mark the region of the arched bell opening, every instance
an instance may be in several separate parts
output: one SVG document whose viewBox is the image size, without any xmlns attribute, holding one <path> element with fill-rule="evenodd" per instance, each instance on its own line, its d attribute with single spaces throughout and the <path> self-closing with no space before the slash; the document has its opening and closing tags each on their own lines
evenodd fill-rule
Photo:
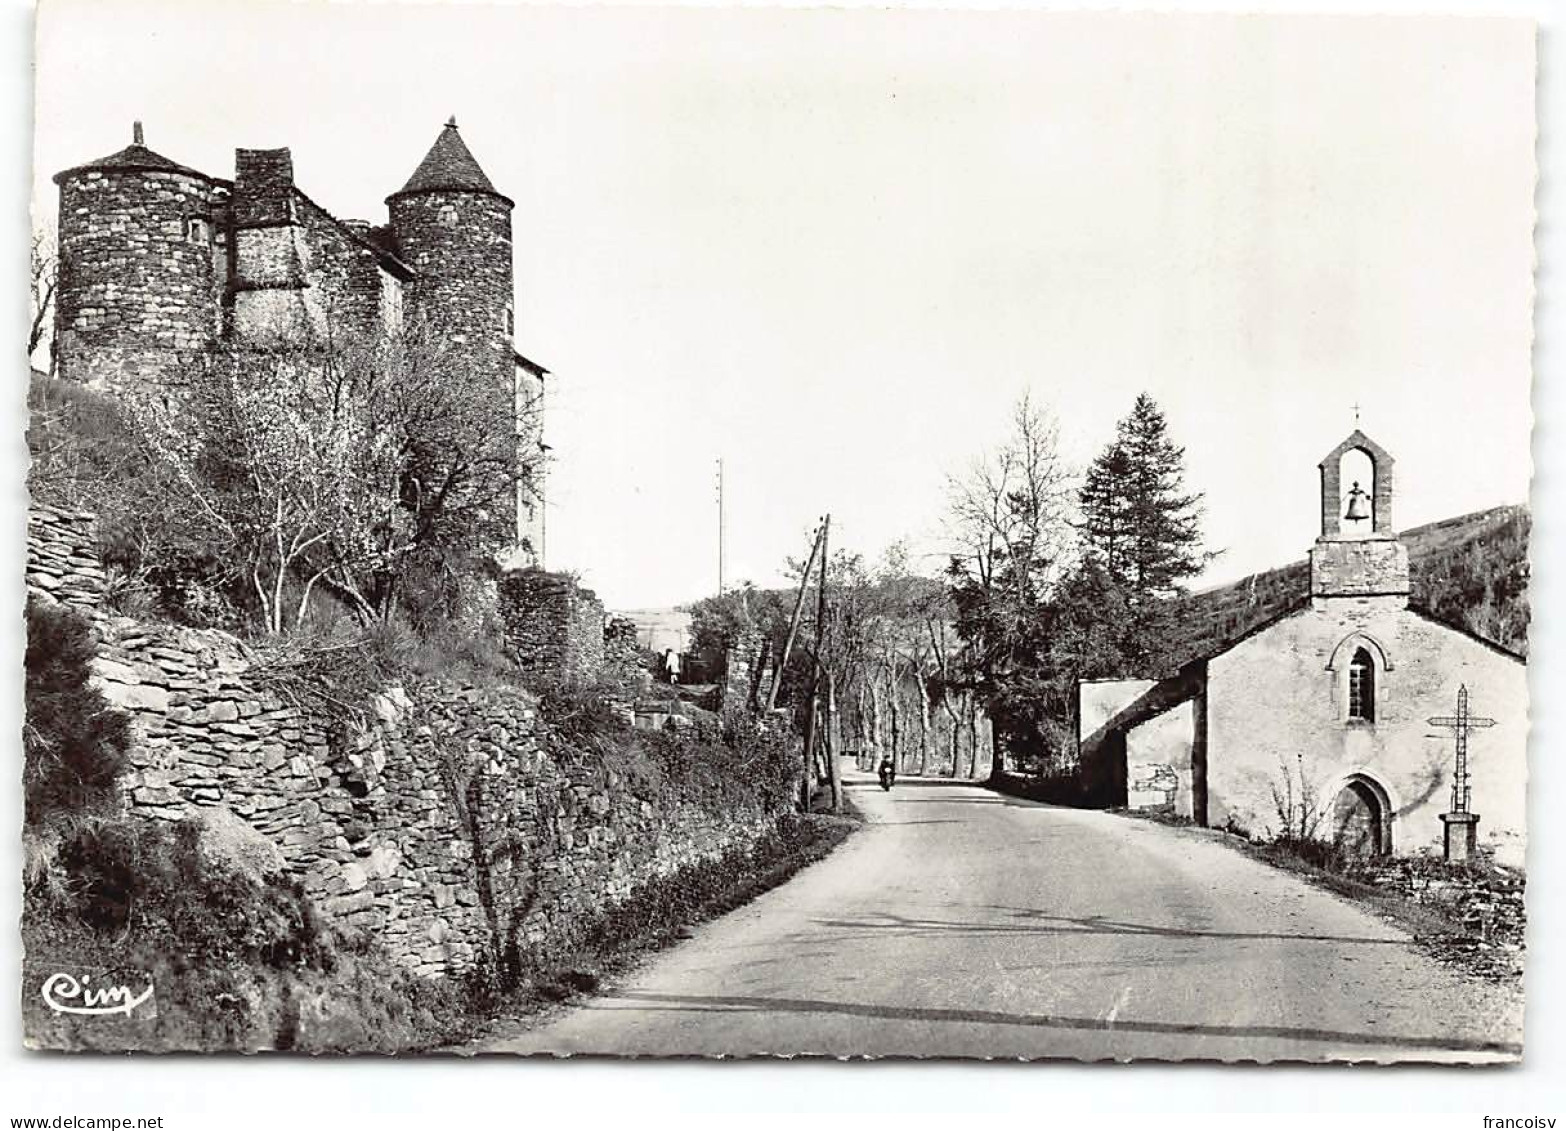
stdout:
<svg viewBox="0 0 1566 1131">
<path fill-rule="evenodd" d="M 1321 461 L 1321 535 L 1324 540 L 1335 540 L 1392 536 L 1393 459 L 1387 452 L 1357 428 Z"/>
<path fill-rule="evenodd" d="M 1369 453 L 1358 447 L 1344 452 L 1340 459 L 1338 480 L 1339 484 L 1338 513 L 1342 536 L 1346 538 L 1368 538 L 1376 532 L 1376 486 L 1377 470 L 1375 462 Z"/>
</svg>

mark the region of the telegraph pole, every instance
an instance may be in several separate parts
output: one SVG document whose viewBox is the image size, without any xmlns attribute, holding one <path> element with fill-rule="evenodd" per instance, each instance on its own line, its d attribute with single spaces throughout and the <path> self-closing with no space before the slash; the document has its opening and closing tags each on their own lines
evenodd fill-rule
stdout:
<svg viewBox="0 0 1566 1131">
<path fill-rule="evenodd" d="M 817 603 L 816 639 L 809 690 L 804 739 L 804 757 L 805 771 L 803 809 L 807 814 L 810 810 L 810 799 L 814 784 L 814 757 L 818 726 L 817 714 L 822 668 L 821 653 L 824 639 L 826 607 L 826 590 L 830 513 L 823 517 L 820 533 L 821 564 Z M 809 569 L 808 563 L 802 585 L 808 585 Z"/>
<path fill-rule="evenodd" d="M 817 554 L 821 549 L 825 526 L 818 525 L 814 533 L 811 550 L 801 575 L 800 586 L 791 617 L 781 656 L 774 669 L 765 703 L 764 714 L 770 715 L 775 706 L 778 691 L 792 652 Z"/>
<path fill-rule="evenodd" d="M 827 689 L 824 716 L 823 746 L 830 787 L 832 813 L 837 814 L 842 812 L 842 789 L 834 735 L 836 707 L 835 674 L 822 657 L 826 635 L 826 619 L 829 607 L 827 596 L 828 572 L 828 535 L 830 520 L 829 513 L 823 520 L 818 604 L 817 673 L 825 669 Z"/>
</svg>

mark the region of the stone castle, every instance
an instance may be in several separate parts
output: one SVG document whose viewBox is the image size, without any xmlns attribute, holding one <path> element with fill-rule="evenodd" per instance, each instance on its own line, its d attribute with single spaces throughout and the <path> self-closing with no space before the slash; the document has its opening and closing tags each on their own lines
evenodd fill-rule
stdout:
<svg viewBox="0 0 1566 1131">
<path fill-rule="evenodd" d="M 364 332 L 420 325 L 454 349 L 468 377 L 506 389 L 517 410 L 511 426 L 528 428 L 529 442 L 544 451 L 540 426 L 545 370 L 515 350 L 512 200 L 493 187 L 451 119 L 403 187 L 387 197 L 387 224 L 335 217 L 297 187 L 289 149 L 236 149 L 234 179 L 222 179 L 179 164 L 147 148 L 139 121 L 127 148 L 55 175 L 60 192 L 54 362 L 59 376 L 119 393 L 160 385 L 198 362 L 221 342 L 255 340 L 272 335 L 322 334 L 334 325 Z M 545 532 L 542 476 L 536 473 L 517 487 L 513 564 L 542 564 Z"/>
</svg>

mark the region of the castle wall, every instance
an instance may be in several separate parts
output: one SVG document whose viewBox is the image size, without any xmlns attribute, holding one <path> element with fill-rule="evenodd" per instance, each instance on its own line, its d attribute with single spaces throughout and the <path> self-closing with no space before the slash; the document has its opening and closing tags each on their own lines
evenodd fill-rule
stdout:
<svg viewBox="0 0 1566 1131">
<path fill-rule="evenodd" d="M 64 177 L 60 185 L 59 278 L 56 299 L 55 341 L 61 376 L 103 387 L 122 388 L 177 372 L 184 360 L 209 347 L 219 330 L 219 311 L 213 304 L 212 184 L 199 176 L 166 170 L 123 171 L 85 170 Z M 203 224 L 193 236 L 186 227 L 190 219 Z"/>
<path fill-rule="evenodd" d="M 307 266 L 306 279 L 321 317 L 333 325 L 345 325 L 366 334 L 383 326 L 392 330 L 401 326 L 402 283 L 381 267 L 378 254 L 353 237 L 335 218 L 300 193 L 296 197 Z"/>
<path fill-rule="evenodd" d="M 382 303 L 400 308 L 400 296 L 384 282 L 379 253 L 295 187 L 291 154 L 287 149 L 241 150 L 236 153 L 236 177 L 230 205 L 234 244 L 234 331 L 248 337 L 307 332 L 323 337 L 334 330 L 372 331 L 387 321 Z"/>
</svg>

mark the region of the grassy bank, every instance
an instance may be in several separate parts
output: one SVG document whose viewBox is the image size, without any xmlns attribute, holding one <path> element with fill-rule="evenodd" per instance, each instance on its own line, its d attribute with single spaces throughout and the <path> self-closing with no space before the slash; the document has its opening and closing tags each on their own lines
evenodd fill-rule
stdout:
<svg viewBox="0 0 1566 1131">
<path fill-rule="evenodd" d="M 591 992 L 644 957 L 673 944 L 689 934 L 689 928 L 739 907 L 792 878 L 798 871 L 828 856 L 860 826 L 858 815 L 812 814 L 784 816 L 777 828 L 750 851 L 731 854 L 642 890 L 639 897 L 611 911 L 584 941 L 572 960 L 535 972 L 516 991 L 493 1003 L 489 1014 L 445 1043 L 458 1048 L 470 1039 L 503 1037 L 543 1010 Z"/>
</svg>

